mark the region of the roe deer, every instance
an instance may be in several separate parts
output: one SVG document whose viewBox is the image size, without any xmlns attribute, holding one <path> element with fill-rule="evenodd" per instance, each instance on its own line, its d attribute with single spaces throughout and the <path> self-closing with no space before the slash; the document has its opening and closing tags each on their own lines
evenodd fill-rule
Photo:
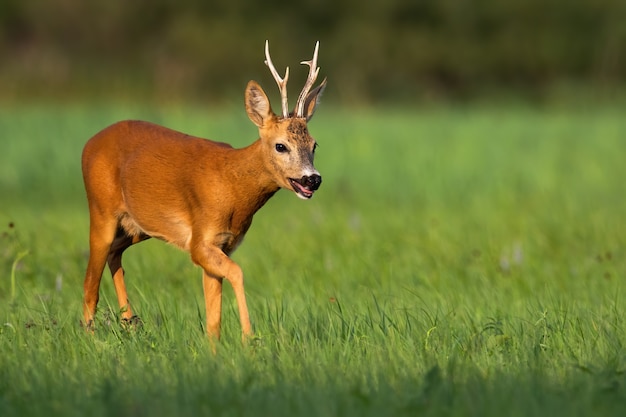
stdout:
<svg viewBox="0 0 626 417">
<path fill-rule="evenodd" d="M 89 257 L 84 284 L 83 316 L 86 327 L 92 328 L 98 300 L 100 283 L 105 263 L 110 269 L 123 321 L 131 322 L 136 319 L 129 304 L 121 261 L 123 252 L 132 245 L 152 237 L 166 241 L 190 253 L 192 261 L 202 268 L 207 333 L 211 339 L 220 339 L 222 282 L 224 278 L 232 285 L 238 306 L 243 340 L 252 335 L 252 331 L 245 297 L 242 269 L 228 257 L 237 248 L 251 224 L 253 216 L 280 188 L 291 189 L 299 198 L 310 199 L 323 180 L 313 164 L 316 142 L 308 132 L 307 123 L 313 115 L 327 80 L 311 91 L 319 71 L 317 65 L 318 41 L 312 60 L 301 63 L 309 66 L 309 74 L 292 113 L 288 111 L 287 96 L 288 67 L 282 80 L 271 62 L 267 40 L 265 47 L 265 61 L 278 85 L 281 95 L 282 115 L 274 114 L 267 96 L 258 83 L 250 80 L 245 91 L 245 108 L 250 119 L 259 129 L 259 139 L 245 148 L 235 149 L 227 144 L 189 136 L 151 123 L 139 121 L 122 121 L 105 128 L 86 143 L 82 155 L 82 168 L 90 215 Z"/>
</svg>

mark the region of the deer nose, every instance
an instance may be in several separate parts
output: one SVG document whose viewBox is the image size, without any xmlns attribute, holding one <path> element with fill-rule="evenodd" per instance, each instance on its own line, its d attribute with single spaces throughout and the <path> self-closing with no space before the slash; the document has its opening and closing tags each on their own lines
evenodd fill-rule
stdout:
<svg viewBox="0 0 626 417">
<path fill-rule="evenodd" d="M 317 174 L 312 174 L 314 175 L 307 176 L 303 176 L 301 180 L 302 184 L 309 188 L 311 190 L 317 190 L 320 186 L 322 181 L 322 177 L 321 176 Z"/>
</svg>

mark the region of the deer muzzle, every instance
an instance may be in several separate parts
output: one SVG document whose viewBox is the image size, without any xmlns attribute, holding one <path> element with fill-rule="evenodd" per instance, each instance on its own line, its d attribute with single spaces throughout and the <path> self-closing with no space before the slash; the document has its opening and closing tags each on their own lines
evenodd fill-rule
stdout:
<svg viewBox="0 0 626 417">
<path fill-rule="evenodd" d="M 313 194 L 320 186 L 322 181 L 322 177 L 318 174 L 312 174 L 303 176 L 299 179 L 289 179 L 292 186 L 297 195 L 302 198 L 307 199 L 311 198 Z"/>
</svg>

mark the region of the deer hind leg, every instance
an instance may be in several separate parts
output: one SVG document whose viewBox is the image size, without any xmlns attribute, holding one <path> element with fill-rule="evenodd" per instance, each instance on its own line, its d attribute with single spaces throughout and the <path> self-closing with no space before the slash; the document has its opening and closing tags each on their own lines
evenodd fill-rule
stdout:
<svg viewBox="0 0 626 417">
<path fill-rule="evenodd" d="M 128 298 L 127 292 L 124 279 L 124 271 L 122 267 L 122 254 L 128 247 L 132 245 L 132 237 L 128 236 L 122 228 L 118 227 L 115 237 L 110 247 L 107 259 L 107 263 L 110 270 L 122 318 L 121 320 L 130 321 L 133 315 Z"/>
<path fill-rule="evenodd" d="M 88 263 L 84 282 L 83 323 L 90 330 L 93 326 L 93 322 L 99 297 L 99 289 L 103 271 L 109 252 L 111 245 L 115 238 L 116 223 L 115 219 L 108 220 L 102 215 L 91 213 L 90 226 L 90 235 L 89 244 L 90 250 Z"/>
<path fill-rule="evenodd" d="M 122 266 L 122 256 L 124 251 L 129 247 L 134 244 L 149 238 L 149 236 L 142 234 L 135 236 L 128 235 L 122 227 L 118 226 L 113 242 L 110 246 L 107 261 L 112 277 L 123 322 L 129 324 L 135 324 L 140 322 L 139 317 L 134 316 L 129 301 L 124 279 L 124 270 Z"/>
</svg>

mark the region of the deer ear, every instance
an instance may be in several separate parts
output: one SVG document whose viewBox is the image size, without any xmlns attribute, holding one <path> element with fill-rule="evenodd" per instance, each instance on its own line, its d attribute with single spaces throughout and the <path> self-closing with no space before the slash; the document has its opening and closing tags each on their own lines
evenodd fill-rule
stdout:
<svg viewBox="0 0 626 417">
<path fill-rule="evenodd" d="M 307 96 L 305 101 L 304 110 L 304 116 L 307 122 L 312 118 L 316 108 L 320 101 L 321 96 L 326 86 L 327 79 L 325 78 L 320 85 L 310 92 Z"/>
<path fill-rule="evenodd" d="M 270 119 L 274 117 L 268 97 L 258 83 L 254 81 L 249 81 L 245 91 L 245 105 L 248 116 L 253 123 L 260 128 Z"/>
</svg>

